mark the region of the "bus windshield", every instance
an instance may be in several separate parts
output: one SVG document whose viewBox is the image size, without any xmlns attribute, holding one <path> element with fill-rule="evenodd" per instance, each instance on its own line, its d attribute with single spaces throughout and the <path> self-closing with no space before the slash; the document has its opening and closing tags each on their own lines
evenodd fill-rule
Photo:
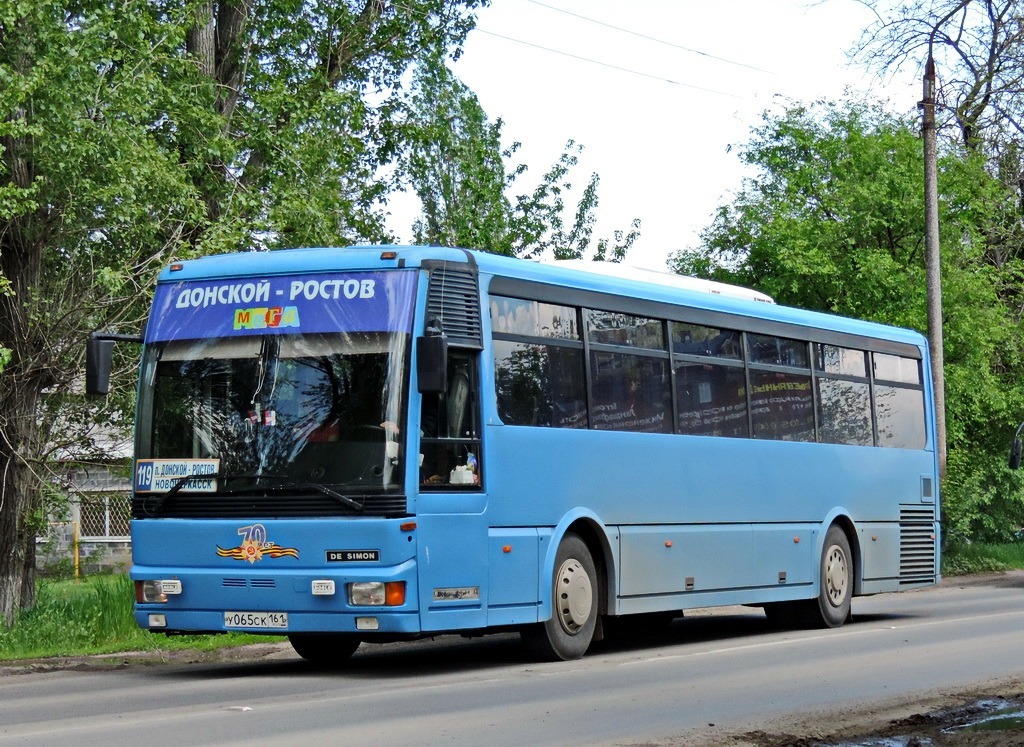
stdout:
<svg viewBox="0 0 1024 747">
<path fill-rule="evenodd" d="M 269 487 L 310 484 L 384 488 L 398 484 L 397 441 L 402 403 L 406 335 L 394 333 L 319 333 L 306 335 L 256 336 L 173 341 L 152 346 L 148 354 L 155 367 L 148 446 L 139 457 L 181 463 L 202 459 L 215 460 L 220 490 L 251 489 L 255 480 Z M 178 490 L 190 492 L 187 483 Z"/>
</svg>

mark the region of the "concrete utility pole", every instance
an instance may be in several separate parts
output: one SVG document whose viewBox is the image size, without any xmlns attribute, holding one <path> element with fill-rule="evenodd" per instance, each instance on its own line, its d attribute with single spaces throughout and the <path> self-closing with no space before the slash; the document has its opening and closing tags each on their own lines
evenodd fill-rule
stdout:
<svg viewBox="0 0 1024 747">
<path fill-rule="evenodd" d="M 934 394 L 936 430 L 936 448 L 938 456 L 940 478 L 944 478 L 946 471 L 946 422 L 943 366 L 944 362 L 942 327 L 942 303 L 937 184 L 937 155 L 935 110 L 936 80 L 934 60 L 930 48 L 923 81 L 923 99 L 920 105 L 923 115 L 925 228 L 928 311 L 928 333 Z"/>
</svg>

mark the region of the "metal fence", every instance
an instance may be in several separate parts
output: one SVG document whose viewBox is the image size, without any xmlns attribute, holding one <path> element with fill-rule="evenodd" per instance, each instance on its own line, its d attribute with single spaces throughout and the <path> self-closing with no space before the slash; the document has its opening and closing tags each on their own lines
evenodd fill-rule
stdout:
<svg viewBox="0 0 1024 747">
<path fill-rule="evenodd" d="M 122 492 L 105 492 L 103 493 L 81 493 L 78 497 L 78 517 L 81 541 L 114 540 L 126 540 L 130 534 L 129 525 L 131 513 L 130 496 Z"/>
</svg>

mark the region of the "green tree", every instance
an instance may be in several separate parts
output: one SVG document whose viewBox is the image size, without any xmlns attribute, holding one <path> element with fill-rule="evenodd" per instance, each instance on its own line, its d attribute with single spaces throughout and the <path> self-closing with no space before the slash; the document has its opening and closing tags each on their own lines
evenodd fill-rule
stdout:
<svg viewBox="0 0 1024 747">
<path fill-rule="evenodd" d="M 312 3 L 301 0 L 196 0 L 185 4 L 143 0 L 16 0 L 0 5 L 0 273 L 10 284 L 0 297 L 0 346 L 11 354 L 0 380 L 0 620 L 10 625 L 18 608 L 34 602 L 34 521 L 44 514 L 41 485 L 47 480 L 45 455 L 57 432 L 62 437 L 92 417 L 67 409 L 69 392 L 80 368 L 83 341 L 90 328 L 138 331 L 154 272 L 172 256 L 311 243 L 334 243 L 386 237 L 378 201 L 389 185 L 379 174 L 403 144 L 389 141 L 379 122 L 411 61 L 457 47 L 474 21 L 470 11 L 483 0 L 421 0 Z"/>
<path fill-rule="evenodd" d="M 640 221 L 634 219 L 628 231 L 617 230 L 610 239 L 593 240 L 600 179 L 592 173 L 568 221 L 566 199 L 574 190 L 570 177 L 583 147 L 570 140 L 558 160 L 545 172 L 533 190 L 513 196 L 527 171 L 526 165 L 511 165 L 520 143 L 502 148 L 502 120 L 491 121 L 475 96 L 447 67 L 443 58 L 435 55 L 418 66 L 410 100 L 402 118 L 404 137 L 410 146 L 402 175 L 422 203 L 422 215 L 413 228 L 416 242 L 471 247 L 511 256 L 567 258 L 590 256 L 599 260 L 621 261 L 639 235 Z"/>
<path fill-rule="evenodd" d="M 1018 0 L 870 0 L 867 4 L 876 12 L 879 20 L 864 33 L 855 56 L 884 75 L 909 63 L 920 67 L 931 53 L 937 65 L 940 134 L 973 154 L 986 158 L 988 171 L 1018 198 L 1016 212 L 1003 212 L 1001 219 L 984 226 L 988 261 L 998 267 L 1024 260 L 1024 98 L 1019 94 L 1024 83 L 1024 25 Z M 1011 306 L 1019 306 L 1019 284 L 1001 289 L 1018 300 L 1006 299 Z"/>
<path fill-rule="evenodd" d="M 971 151 L 982 151 L 1008 139 L 1019 140 L 1024 127 L 1024 102 L 1019 95 L 1024 79 L 1024 27 L 1018 0 L 867 0 L 866 4 L 877 13 L 878 21 L 865 31 L 858 46 L 857 57 L 883 72 L 912 62 L 920 67 L 931 51 L 939 67 L 940 88 L 939 97 L 944 103 L 943 109 L 955 123 L 961 143 Z"/>
<path fill-rule="evenodd" d="M 739 155 L 754 173 L 702 234 L 702 247 L 672 258 L 677 271 L 758 287 L 784 303 L 919 329 L 927 328 L 923 251 L 923 153 L 912 122 L 867 105 L 822 103 L 811 107 L 793 106 L 778 114 L 767 114 Z M 940 217 L 943 229 L 946 371 L 950 458 L 944 496 L 947 527 L 960 534 L 992 537 L 1017 527 L 1024 517 L 1024 507 L 1009 488 L 1009 472 L 1005 469 L 1006 427 L 1023 401 L 1019 384 L 1022 363 L 1016 316 L 1009 316 L 998 291 L 1008 281 L 1004 270 L 988 261 L 986 229 L 1015 211 L 1015 197 L 987 172 L 983 158 L 949 147 L 940 161 Z"/>
</svg>

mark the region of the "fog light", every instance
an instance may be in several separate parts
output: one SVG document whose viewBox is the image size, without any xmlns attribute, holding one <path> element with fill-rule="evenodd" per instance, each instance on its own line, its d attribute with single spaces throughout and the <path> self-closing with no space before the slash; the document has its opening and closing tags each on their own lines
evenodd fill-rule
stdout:
<svg viewBox="0 0 1024 747">
<path fill-rule="evenodd" d="M 330 596 L 335 594 L 335 584 L 334 580 L 326 579 L 320 579 L 311 581 L 311 593 L 314 595 Z"/>
<path fill-rule="evenodd" d="M 348 585 L 348 599 L 350 604 L 354 606 L 402 606 L 405 601 L 405 582 L 355 582 Z"/>
<path fill-rule="evenodd" d="M 357 630 L 379 630 L 379 620 L 375 617 L 357 617 L 355 620 Z"/>
<path fill-rule="evenodd" d="M 148 627 L 153 628 L 166 628 L 166 618 L 164 614 L 148 614 Z"/>
</svg>

